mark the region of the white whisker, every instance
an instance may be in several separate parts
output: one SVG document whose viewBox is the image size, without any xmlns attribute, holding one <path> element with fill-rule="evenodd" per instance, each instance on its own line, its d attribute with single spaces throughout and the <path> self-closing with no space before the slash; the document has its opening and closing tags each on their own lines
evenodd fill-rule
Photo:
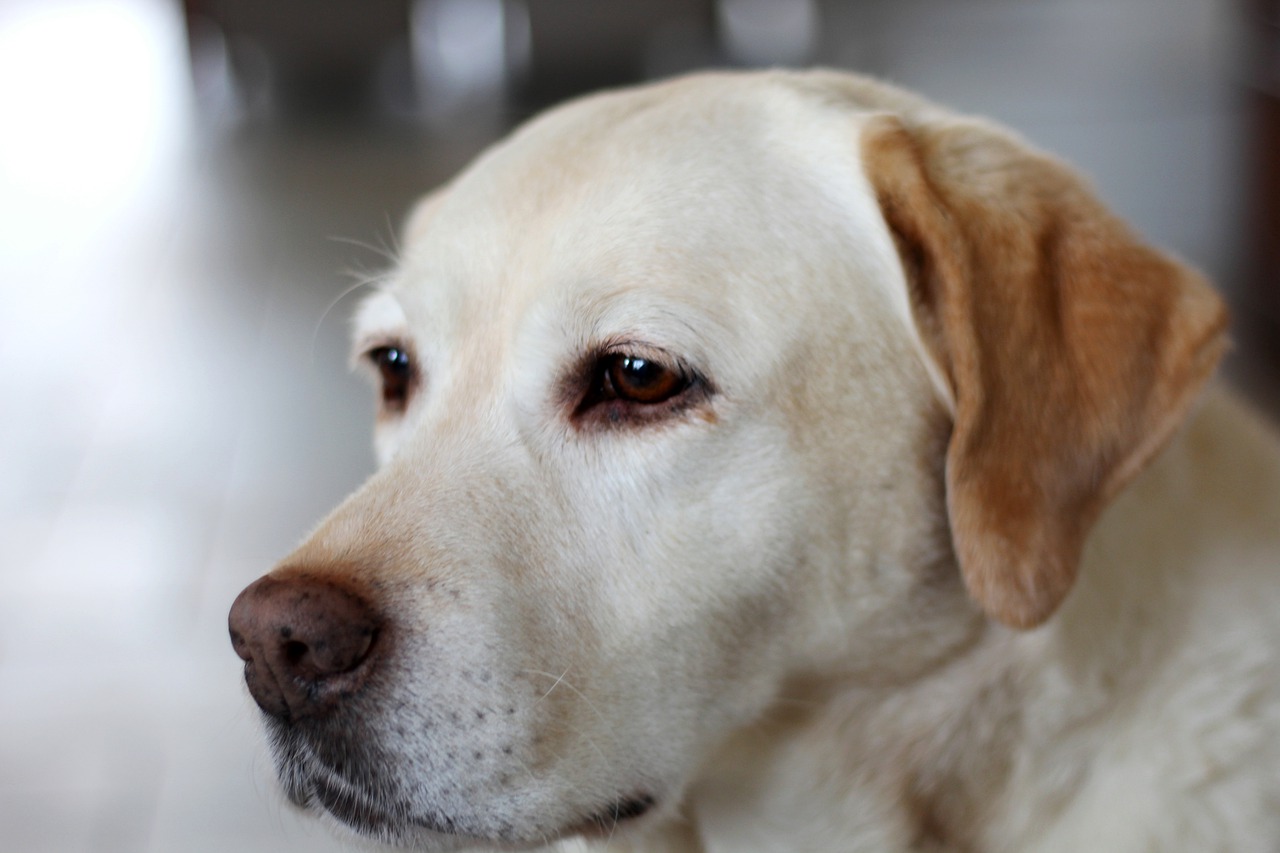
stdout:
<svg viewBox="0 0 1280 853">
<path fill-rule="evenodd" d="M 571 666 L 558 676 L 548 672 L 530 669 L 523 669 L 525 673 L 554 679 L 553 685 L 540 697 L 544 700 L 558 686 L 562 685 L 571 691 L 594 713 L 601 722 L 605 724 L 605 729 L 608 730 L 608 721 L 590 699 L 566 679 Z M 606 767 L 611 767 L 611 762 L 608 757 L 592 738 L 580 732 L 582 738 L 600 757 Z"/>
<path fill-rule="evenodd" d="M 358 239 L 334 235 L 330 235 L 327 239 L 331 241 L 353 246 L 367 250 L 381 257 L 391 264 L 395 264 L 398 260 L 397 254 L 390 248 L 384 245 L 377 245 L 363 241 Z"/>
<path fill-rule="evenodd" d="M 568 668 L 558 677 L 554 676 L 550 673 L 534 670 L 524 670 L 528 673 L 553 678 L 554 682 L 540 698 L 544 699 L 554 691 L 557 686 L 561 684 L 569 672 L 569 668 Z"/>
<path fill-rule="evenodd" d="M 328 304 L 314 326 L 310 341 L 309 354 L 309 360 L 314 361 L 316 344 L 320 330 L 326 318 L 341 301 L 354 292 L 362 288 L 377 286 L 385 279 L 385 273 L 360 273 L 350 270 L 348 274 L 358 278 L 353 284 L 345 288 L 332 300 Z"/>
<path fill-rule="evenodd" d="M 391 253 L 393 258 L 399 258 L 401 254 L 401 249 L 399 244 L 397 231 L 393 223 L 389 212 L 384 211 L 384 218 L 387 230 Z"/>
<path fill-rule="evenodd" d="M 543 694 L 542 698 L 546 698 L 556 687 L 562 684 L 580 698 L 595 714 L 601 722 L 607 726 L 609 722 L 589 698 L 573 685 L 565 679 L 570 669 L 565 670 L 558 678 L 549 673 L 535 670 L 527 669 L 523 671 L 530 674 L 539 675 L 556 679 L 551 687 Z"/>
</svg>

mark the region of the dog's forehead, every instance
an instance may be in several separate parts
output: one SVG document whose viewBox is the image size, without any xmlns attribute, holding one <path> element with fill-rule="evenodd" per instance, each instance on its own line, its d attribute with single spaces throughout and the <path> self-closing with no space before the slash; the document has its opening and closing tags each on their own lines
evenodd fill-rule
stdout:
<svg viewBox="0 0 1280 853">
<path fill-rule="evenodd" d="M 753 325 L 774 325 L 817 279 L 815 265 L 889 257 L 893 252 L 858 160 L 859 114 L 830 109 L 791 90 L 744 90 L 715 78 L 690 85 L 591 98 L 541 117 L 483 155 L 433 200 L 411 230 L 394 288 L 412 324 L 449 339 L 484 326 L 519 324 L 533 315 L 602 317 L 619 304 L 651 316 L 689 312 L 754 333 Z"/>
</svg>

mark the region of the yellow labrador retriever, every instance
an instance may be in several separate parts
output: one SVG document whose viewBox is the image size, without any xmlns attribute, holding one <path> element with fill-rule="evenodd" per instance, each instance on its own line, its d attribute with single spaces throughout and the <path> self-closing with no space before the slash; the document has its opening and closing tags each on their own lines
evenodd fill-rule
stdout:
<svg viewBox="0 0 1280 853">
<path fill-rule="evenodd" d="M 369 838 L 428 851 L 591 845 L 646 851 L 1277 851 L 1280 847 L 1280 443 L 1223 392 L 1200 393 L 1224 349 L 1224 306 L 1195 272 L 1142 244 L 1070 171 L 1005 131 L 868 79 L 827 72 L 706 75 L 580 100 L 531 122 L 425 201 L 409 221 L 400 268 L 360 313 L 357 350 L 380 381 L 379 471 L 284 562 L 238 597 L 229 624 L 289 796 Z"/>
</svg>

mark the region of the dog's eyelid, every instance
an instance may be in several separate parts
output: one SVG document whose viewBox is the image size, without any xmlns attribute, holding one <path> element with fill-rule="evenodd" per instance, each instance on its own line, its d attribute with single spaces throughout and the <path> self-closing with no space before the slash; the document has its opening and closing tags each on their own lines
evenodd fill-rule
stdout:
<svg viewBox="0 0 1280 853">
<path fill-rule="evenodd" d="M 393 347 L 402 349 L 412 354 L 416 352 L 407 335 L 398 331 L 382 330 L 361 334 L 352 346 L 348 360 L 349 366 L 353 370 L 362 368 L 368 364 L 370 355 L 376 350 L 387 347 Z"/>
<path fill-rule="evenodd" d="M 687 355 L 679 354 L 669 349 L 642 341 L 623 340 L 609 343 L 596 348 L 586 360 L 594 369 L 614 360 L 627 359 L 652 363 L 677 376 L 686 387 L 699 384 L 711 391 L 712 385 L 707 379 L 707 372 L 694 366 L 696 361 Z"/>
<path fill-rule="evenodd" d="M 697 366 L 699 360 L 690 354 L 681 352 L 674 349 L 634 338 L 619 338 L 605 341 L 589 350 L 588 363 L 598 363 L 603 359 L 618 357 L 636 358 L 654 362 L 690 381 L 705 382 L 708 372 Z"/>
</svg>

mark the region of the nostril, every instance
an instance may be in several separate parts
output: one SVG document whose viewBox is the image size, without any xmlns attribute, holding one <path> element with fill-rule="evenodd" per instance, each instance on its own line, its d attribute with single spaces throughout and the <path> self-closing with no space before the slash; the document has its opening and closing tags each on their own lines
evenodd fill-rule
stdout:
<svg viewBox="0 0 1280 853">
<path fill-rule="evenodd" d="M 296 666 L 300 664 L 309 651 L 309 647 L 305 644 L 296 640 L 285 641 L 283 648 L 284 658 L 290 664 Z"/>
</svg>

